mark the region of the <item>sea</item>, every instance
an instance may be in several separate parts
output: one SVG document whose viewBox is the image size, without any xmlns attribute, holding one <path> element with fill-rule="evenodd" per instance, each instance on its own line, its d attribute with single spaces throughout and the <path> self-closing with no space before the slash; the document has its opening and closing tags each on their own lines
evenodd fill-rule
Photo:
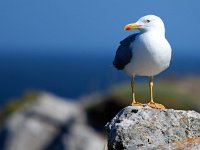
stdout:
<svg viewBox="0 0 200 150">
<path fill-rule="evenodd" d="M 10 100 L 22 96 L 26 92 L 31 90 L 38 91 L 43 91 L 50 92 L 62 97 L 70 98 L 75 100 L 84 95 L 99 91 L 104 91 L 117 84 L 131 80 L 126 74 L 121 71 L 118 71 L 111 65 L 114 57 L 115 51 L 98 49 L 99 48 L 93 48 L 92 50 L 84 49 L 45 49 L 47 50 L 39 49 L 5 49 L 0 52 L 0 105 L 4 104 Z M 163 77 L 171 76 L 200 75 L 200 55 L 191 55 L 187 53 L 174 52 L 172 57 L 171 66 L 163 73 L 159 76 Z"/>
</svg>

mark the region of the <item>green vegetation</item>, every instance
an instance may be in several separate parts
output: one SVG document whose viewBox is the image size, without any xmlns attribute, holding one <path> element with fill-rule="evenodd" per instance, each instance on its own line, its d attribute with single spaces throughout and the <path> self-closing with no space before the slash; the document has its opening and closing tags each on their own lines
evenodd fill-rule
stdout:
<svg viewBox="0 0 200 150">
<path fill-rule="evenodd" d="M 194 99 L 193 95 L 192 95 L 180 90 L 176 85 L 171 82 L 163 81 L 158 83 L 154 82 L 154 89 L 153 87 L 154 98 L 155 102 L 163 104 L 166 108 L 181 109 L 195 109 L 196 104 Z M 124 83 L 126 84 L 119 85 L 110 89 L 107 95 L 107 98 L 110 99 L 110 97 L 111 97 L 117 101 L 119 101 L 124 105 L 130 105 L 132 101 L 131 98 L 131 90 L 130 83 Z M 149 88 L 148 83 L 139 83 L 134 86 L 136 86 L 135 89 L 136 100 L 142 103 L 148 103 L 149 101 Z"/>
<path fill-rule="evenodd" d="M 14 99 L 12 99 L 7 103 L 6 104 L 0 112 L 0 124 L 2 124 L 5 120 L 8 117 L 15 112 L 20 109 L 27 104 L 32 102 L 33 101 L 38 97 L 39 93 L 40 92 L 32 91 L 28 91 L 30 92 L 26 92 L 22 97 Z"/>
</svg>

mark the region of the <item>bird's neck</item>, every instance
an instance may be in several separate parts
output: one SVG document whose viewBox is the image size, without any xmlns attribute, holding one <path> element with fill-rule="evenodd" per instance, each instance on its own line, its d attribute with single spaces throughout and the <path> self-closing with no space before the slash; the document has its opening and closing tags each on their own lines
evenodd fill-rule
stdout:
<svg viewBox="0 0 200 150">
<path fill-rule="evenodd" d="M 148 30 L 140 32 L 143 34 L 148 34 L 155 35 L 159 37 L 165 37 L 165 31 L 163 30 Z"/>
</svg>

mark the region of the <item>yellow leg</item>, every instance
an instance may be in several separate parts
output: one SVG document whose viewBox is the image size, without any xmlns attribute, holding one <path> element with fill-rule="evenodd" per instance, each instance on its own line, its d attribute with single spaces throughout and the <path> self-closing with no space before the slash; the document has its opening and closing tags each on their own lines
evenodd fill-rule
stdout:
<svg viewBox="0 0 200 150">
<path fill-rule="evenodd" d="M 150 102 L 153 103 L 154 103 L 153 98 L 153 77 L 150 77 L 149 85 L 150 93 Z"/>
<path fill-rule="evenodd" d="M 150 101 L 147 105 L 153 108 L 161 109 L 165 109 L 165 108 L 162 104 L 156 103 L 154 102 L 153 97 L 153 76 L 151 76 L 150 79 L 149 83 L 150 95 Z"/>
<path fill-rule="evenodd" d="M 143 106 L 141 103 L 137 102 L 136 102 L 135 98 L 134 87 L 134 79 L 133 77 L 131 82 L 132 96 L 132 104 L 130 105 L 135 106 Z"/>
</svg>

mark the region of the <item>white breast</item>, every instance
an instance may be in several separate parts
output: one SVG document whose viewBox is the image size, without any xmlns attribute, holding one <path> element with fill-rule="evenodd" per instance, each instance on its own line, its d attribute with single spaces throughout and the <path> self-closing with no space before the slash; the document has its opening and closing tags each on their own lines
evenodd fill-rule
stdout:
<svg viewBox="0 0 200 150">
<path fill-rule="evenodd" d="M 140 34 L 130 46 L 132 47 L 132 57 L 131 62 L 127 65 L 125 66 L 124 71 L 125 71 L 130 75 L 135 76 L 133 75 L 148 76 L 153 76 L 158 74 L 164 70 L 169 66 L 171 58 L 171 48 L 169 44 L 163 35 L 158 34 L 154 32 L 149 32 L 141 34 Z"/>
</svg>

